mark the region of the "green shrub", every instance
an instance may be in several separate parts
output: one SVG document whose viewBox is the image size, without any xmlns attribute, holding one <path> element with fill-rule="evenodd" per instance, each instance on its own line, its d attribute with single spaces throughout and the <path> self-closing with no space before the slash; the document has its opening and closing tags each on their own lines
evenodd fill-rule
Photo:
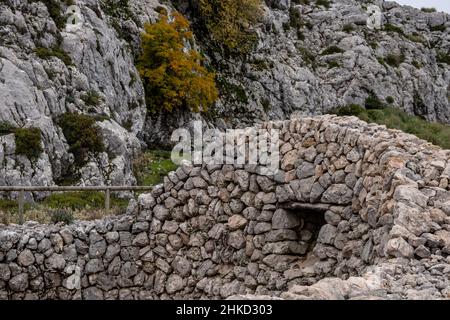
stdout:
<svg viewBox="0 0 450 320">
<path fill-rule="evenodd" d="M 365 103 L 365 108 L 369 110 L 374 109 L 383 109 L 385 108 L 385 104 L 372 92 L 370 92 L 368 97 L 366 98 Z"/>
<path fill-rule="evenodd" d="M 332 6 L 331 5 L 329 0 L 316 0 L 316 6 L 322 6 L 326 8 L 327 9 L 328 9 Z"/>
<path fill-rule="evenodd" d="M 369 46 L 373 49 L 376 50 L 379 46 L 379 44 L 378 43 L 374 41 L 370 41 L 369 43 L 368 41 Z"/>
<path fill-rule="evenodd" d="M 345 52 L 344 50 L 336 46 L 330 46 L 321 53 L 321 55 L 329 55 L 341 53 Z"/>
<path fill-rule="evenodd" d="M 0 136 L 9 134 L 14 133 L 14 132 L 16 128 L 11 124 L 7 122 L 0 122 Z"/>
<path fill-rule="evenodd" d="M 68 144 L 69 144 L 69 151 L 74 155 L 75 161 L 75 165 L 82 166 L 88 161 L 89 154 L 96 154 L 105 151 L 105 148 L 103 138 L 94 118 L 86 115 L 73 113 L 64 113 L 58 120 L 59 126 L 61 127 Z"/>
<path fill-rule="evenodd" d="M 390 24 L 385 24 L 384 26 L 384 30 L 389 32 L 393 32 L 400 33 L 398 34 L 404 35 L 404 31 L 400 27 Z"/>
<path fill-rule="evenodd" d="M 438 52 L 437 55 L 437 62 L 440 63 L 446 64 L 450 65 L 450 54 L 442 52 Z"/>
<path fill-rule="evenodd" d="M 393 97 L 392 96 L 388 96 L 386 99 L 386 102 L 389 104 L 393 104 L 395 101 Z"/>
<path fill-rule="evenodd" d="M 148 151 L 144 153 L 138 158 L 134 162 L 134 172 L 139 186 L 140 185 L 147 186 L 151 186 L 156 185 L 163 182 L 163 178 L 170 172 L 175 170 L 177 167 L 171 160 L 171 152 L 158 150 L 154 150 L 152 151 Z"/>
<path fill-rule="evenodd" d="M 104 0 L 101 4 L 102 9 L 108 16 L 116 18 L 122 18 L 127 20 L 133 18 L 133 14 L 129 6 L 129 0 Z"/>
<path fill-rule="evenodd" d="M 414 60 L 413 59 L 412 64 L 415 68 L 420 69 L 422 68 L 422 66 L 420 62 L 416 60 Z"/>
<path fill-rule="evenodd" d="M 62 29 L 65 27 L 66 23 L 66 18 L 62 13 L 61 1 L 57 0 L 31 0 L 34 2 L 41 2 L 45 4 L 48 12 L 58 29 Z M 67 5 L 67 0 L 66 3 Z"/>
<path fill-rule="evenodd" d="M 99 105 L 102 101 L 102 99 L 100 95 L 94 90 L 89 90 L 87 93 L 82 96 L 81 97 L 81 98 L 85 103 L 88 106 L 95 106 Z"/>
<path fill-rule="evenodd" d="M 428 13 L 432 13 L 437 11 L 436 8 L 432 7 L 428 8 L 424 7 L 420 9 L 422 10 L 420 11 Z"/>
<path fill-rule="evenodd" d="M 249 62 L 252 66 L 255 69 L 259 71 L 269 70 L 271 67 L 271 65 L 269 65 L 270 62 L 263 59 L 256 59 L 250 62 Z"/>
<path fill-rule="evenodd" d="M 409 40 L 417 43 L 426 43 L 426 42 L 425 38 L 421 35 L 416 33 L 414 33 L 410 35 L 405 36 L 409 39 Z"/>
<path fill-rule="evenodd" d="M 439 25 L 437 26 L 432 27 L 429 29 L 433 32 L 444 32 L 446 29 L 446 25 Z"/>
<path fill-rule="evenodd" d="M 385 57 L 385 62 L 390 65 L 394 67 L 399 67 L 405 60 L 405 56 L 402 54 L 398 55 L 392 54 L 388 54 L 386 58 Z"/>
<path fill-rule="evenodd" d="M 339 68 L 341 65 L 336 61 L 330 61 L 327 63 L 329 68 L 331 69 L 332 68 Z"/>
<path fill-rule="evenodd" d="M 263 98 L 260 102 L 262 106 L 264 111 L 267 113 L 270 109 L 270 100 L 266 98 Z"/>
<path fill-rule="evenodd" d="M 51 57 L 55 57 L 59 59 L 65 63 L 65 65 L 69 66 L 72 65 L 72 61 L 69 55 L 64 51 L 60 48 L 56 47 L 50 48 L 41 47 L 37 47 L 35 50 L 36 55 L 40 58 L 43 59 L 48 59 Z"/>
<path fill-rule="evenodd" d="M 43 151 L 41 143 L 42 138 L 40 129 L 36 128 L 18 128 L 14 130 L 15 136 L 16 154 L 26 156 L 28 159 L 33 160 L 37 159 Z"/>
<path fill-rule="evenodd" d="M 294 29 L 298 30 L 302 28 L 304 24 L 301 18 L 301 16 L 300 11 L 294 8 L 295 7 L 290 7 L 289 12 L 289 16 L 290 20 L 289 21 L 290 27 L 294 28 Z"/>
<path fill-rule="evenodd" d="M 57 209 L 49 212 L 51 216 L 51 222 L 55 224 L 63 222 L 64 223 L 67 225 L 73 223 L 74 219 L 73 213 L 69 211 L 61 209 Z"/>
<path fill-rule="evenodd" d="M 263 0 L 198 0 L 198 10 L 197 14 L 200 23 L 204 29 L 201 36 L 208 35 L 215 44 L 225 49 L 229 54 L 245 55 L 249 53 L 253 48 L 257 40 L 257 35 L 253 28 L 260 19 L 262 15 L 261 5 Z"/>
<path fill-rule="evenodd" d="M 217 80 L 217 84 L 220 92 L 222 96 L 225 96 L 233 101 L 237 103 L 244 104 L 248 104 L 249 100 L 245 90 L 243 86 L 239 84 L 235 84 L 227 81 L 225 78 L 219 77 Z"/>
<path fill-rule="evenodd" d="M 18 202 L 14 200 L 4 199 L 0 199 L 0 211 L 16 211 L 18 207 Z"/>
<path fill-rule="evenodd" d="M 297 47 L 297 49 L 300 53 L 301 54 L 304 61 L 309 65 L 314 65 L 316 57 L 315 55 L 306 48 L 304 47 Z"/>
<path fill-rule="evenodd" d="M 355 104 L 351 104 L 346 106 L 344 106 L 333 110 L 330 112 L 339 116 L 357 116 L 361 114 L 363 114 L 367 111 L 364 108 L 359 105 Z"/>
<path fill-rule="evenodd" d="M 388 67 L 384 59 L 385 58 L 379 57 L 377 57 L 377 61 L 386 68 Z"/>
<path fill-rule="evenodd" d="M 342 29 L 344 32 L 351 33 L 353 30 L 354 32 L 354 25 L 352 24 L 345 24 Z"/>
<path fill-rule="evenodd" d="M 371 123 L 376 123 L 382 125 L 386 125 L 388 128 L 401 130 L 407 133 L 413 134 L 420 138 L 442 147 L 446 149 L 450 149 L 450 126 L 439 123 L 429 122 L 417 116 L 412 116 L 399 109 L 388 107 L 381 109 L 366 110 L 360 106 L 356 105 L 351 105 L 332 110 L 330 113 L 336 114 L 340 116 L 356 116 L 362 120 Z"/>
<path fill-rule="evenodd" d="M 104 195 L 100 192 L 96 192 L 85 191 L 81 192 L 71 192 L 53 193 L 42 202 L 47 207 L 55 209 L 60 208 L 75 210 L 90 208 L 98 208 L 104 206 Z"/>
<path fill-rule="evenodd" d="M 81 210 L 86 209 L 104 209 L 105 203 L 105 196 L 104 192 L 82 191 L 78 192 L 69 192 L 53 193 L 48 197 L 42 201 L 41 205 L 48 208 L 55 209 Z M 129 200 L 120 199 L 113 196 L 111 199 L 111 206 L 114 207 L 126 208 Z"/>
</svg>

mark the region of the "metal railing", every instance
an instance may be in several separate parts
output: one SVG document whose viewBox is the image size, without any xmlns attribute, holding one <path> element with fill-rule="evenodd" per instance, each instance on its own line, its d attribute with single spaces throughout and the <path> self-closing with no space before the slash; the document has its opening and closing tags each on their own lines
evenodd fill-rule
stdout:
<svg viewBox="0 0 450 320">
<path fill-rule="evenodd" d="M 155 187 L 149 186 L 0 186 L 0 192 L 19 192 L 18 200 L 18 204 L 19 224 L 24 224 L 25 192 L 62 192 L 97 191 L 105 191 L 105 210 L 107 214 L 110 210 L 111 200 L 111 192 L 124 191 L 151 191 Z"/>
</svg>

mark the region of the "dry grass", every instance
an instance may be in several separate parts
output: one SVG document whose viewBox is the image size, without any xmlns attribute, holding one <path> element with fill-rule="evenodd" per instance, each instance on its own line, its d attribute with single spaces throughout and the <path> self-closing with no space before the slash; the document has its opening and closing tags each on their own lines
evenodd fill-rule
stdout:
<svg viewBox="0 0 450 320">
<path fill-rule="evenodd" d="M 107 216 L 115 216 L 125 214 L 126 210 L 125 208 L 117 206 L 111 208 L 108 214 L 106 212 L 104 208 L 94 208 L 72 209 L 68 208 L 60 209 L 53 209 L 41 204 L 37 204 L 27 208 L 24 213 L 24 221 L 35 221 L 41 224 L 49 224 L 63 221 L 67 223 L 76 220 L 91 221 L 103 218 Z M 6 225 L 19 223 L 19 216 L 17 210 L 5 210 L 0 209 L 0 224 L 4 224 Z"/>
</svg>

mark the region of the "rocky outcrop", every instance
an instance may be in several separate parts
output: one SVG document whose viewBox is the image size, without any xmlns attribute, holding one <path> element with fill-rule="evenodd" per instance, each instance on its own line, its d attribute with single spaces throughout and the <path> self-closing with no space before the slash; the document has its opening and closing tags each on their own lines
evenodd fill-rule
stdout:
<svg viewBox="0 0 450 320">
<path fill-rule="evenodd" d="M 345 299 L 378 298 L 389 299 L 422 298 L 449 298 L 450 196 L 450 153 L 413 136 L 360 121 L 353 117 L 322 116 L 261 124 L 261 130 L 280 130 L 280 170 L 272 176 L 262 175 L 258 165 L 210 165 L 194 166 L 187 162 L 166 177 L 162 185 L 130 202 L 127 215 L 91 222 L 77 222 L 70 226 L 56 225 L 46 226 L 29 223 L 24 226 L 0 226 L 0 296 L 6 299 L 40 298 L 79 299 L 159 299 L 198 298 L 257 297 L 266 296 L 290 299 Z"/>
<path fill-rule="evenodd" d="M 14 135 L 1 136 L 0 153 L 0 185 L 51 185 L 66 175 L 73 159 L 65 138 L 57 121 L 58 116 L 66 112 L 85 113 L 97 118 L 105 140 L 106 152 L 93 157 L 85 167 L 80 169 L 81 179 L 80 184 L 90 185 L 107 184 L 134 184 L 135 180 L 131 166 L 132 158 L 141 150 L 141 143 L 137 137 L 142 133 L 146 113 L 142 83 L 134 64 L 133 54 L 126 41 L 119 37 L 120 28 L 114 29 L 111 18 L 98 1 L 76 1 L 80 14 L 72 15 L 68 4 L 63 1 L 7 1 L 0 3 L 0 123 L 7 123 L 16 127 L 39 127 L 42 132 L 44 152 L 35 163 L 22 156 L 15 156 Z"/>
<path fill-rule="evenodd" d="M 422 116 L 428 120 L 450 123 L 449 100 L 450 66 L 439 59 L 440 54 L 448 55 L 450 51 L 450 15 L 440 12 L 426 13 L 412 7 L 402 6 L 390 1 L 359 1 L 355 0 L 329 1 L 330 8 L 318 5 L 313 0 L 301 5 L 298 1 L 265 1 L 267 5 L 262 23 L 257 28 L 259 39 L 256 49 L 245 59 L 227 59 L 215 53 L 210 56 L 220 67 L 219 74 L 229 82 L 240 87 L 247 93 L 245 99 L 228 98 L 223 106 L 218 107 L 225 119 L 234 104 L 234 112 L 241 115 L 235 120 L 230 118 L 229 123 L 244 123 L 250 124 L 259 119 L 285 119 L 296 112 L 306 115 L 324 114 L 333 108 L 354 103 L 364 106 L 366 98 L 373 94 L 385 103 L 404 110 L 409 113 Z M 367 9 L 371 4 L 381 7 L 383 27 L 379 30 L 372 30 L 367 27 L 368 14 Z M 389 62 L 398 58 L 398 62 Z"/>
</svg>

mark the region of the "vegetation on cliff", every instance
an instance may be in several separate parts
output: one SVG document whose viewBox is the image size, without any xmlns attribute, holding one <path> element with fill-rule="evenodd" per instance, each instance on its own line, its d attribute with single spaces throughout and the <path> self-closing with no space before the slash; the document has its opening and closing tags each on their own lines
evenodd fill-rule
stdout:
<svg viewBox="0 0 450 320">
<path fill-rule="evenodd" d="M 103 140 L 103 138 L 94 118 L 87 115 L 72 113 L 64 113 L 59 120 L 59 124 L 62 129 L 67 142 L 70 146 L 69 150 L 74 156 L 76 166 L 83 166 L 88 161 L 88 157 L 90 153 L 96 154 L 105 151 L 105 146 Z"/>
<path fill-rule="evenodd" d="M 201 63 L 203 59 L 199 53 L 192 48 L 193 37 L 189 22 L 178 12 L 172 13 L 170 19 L 166 12 L 162 12 L 158 23 L 145 25 L 145 31 L 142 35 L 142 53 L 138 60 L 137 66 L 145 88 L 148 109 L 156 111 L 165 110 L 170 112 L 179 108 L 187 108 L 194 112 L 205 111 L 218 99 L 218 93 L 215 83 L 215 75 L 207 70 Z"/>
<path fill-rule="evenodd" d="M 446 149 L 450 149 L 450 126 L 441 123 L 429 122 L 417 116 L 412 116 L 397 108 L 388 107 L 384 107 L 376 109 L 366 109 L 358 105 L 353 104 L 333 110 L 332 113 L 341 116 L 356 116 L 362 120 L 371 123 L 375 123 L 385 125 L 391 129 L 398 129 L 408 133 L 413 134 L 420 138 L 442 147 Z"/>
<path fill-rule="evenodd" d="M 199 17 L 201 22 L 208 32 L 206 32 L 217 45 L 221 46 L 229 52 L 237 54 L 245 54 L 251 51 L 257 39 L 257 35 L 252 28 L 262 15 L 261 0 L 199 0 Z"/>
</svg>

